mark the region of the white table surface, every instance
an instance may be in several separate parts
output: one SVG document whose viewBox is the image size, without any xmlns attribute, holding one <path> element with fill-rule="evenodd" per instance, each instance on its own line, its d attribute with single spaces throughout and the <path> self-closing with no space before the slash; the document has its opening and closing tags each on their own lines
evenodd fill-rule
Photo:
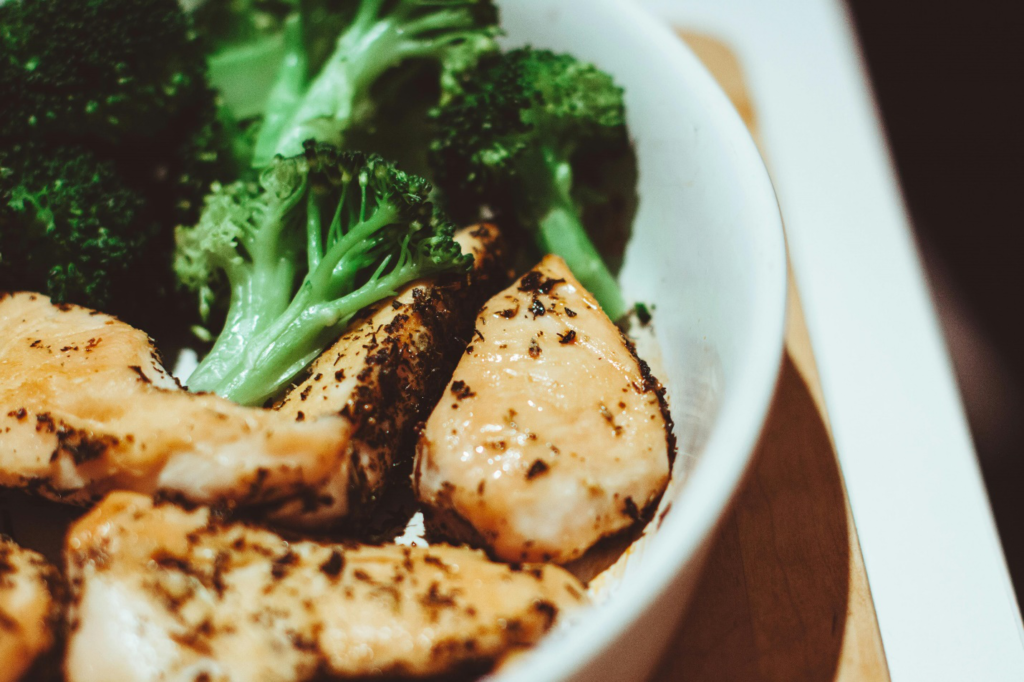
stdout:
<svg viewBox="0 0 1024 682">
<path fill-rule="evenodd" d="M 762 141 L 786 224 L 789 248 L 863 554 L 892 680 L 964 681 L 1024 680 L 1024 632 L 948 356 L 847 9 L 840 0 L 641 0 L 642 4 L 677 27 L 706 32 L 726 41 L 739 57 L 758 113 Z"/>
</svg>

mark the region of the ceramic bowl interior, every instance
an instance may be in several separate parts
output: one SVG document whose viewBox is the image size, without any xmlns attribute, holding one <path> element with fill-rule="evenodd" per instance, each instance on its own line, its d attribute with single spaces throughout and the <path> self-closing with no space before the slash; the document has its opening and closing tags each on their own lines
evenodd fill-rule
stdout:
<svg viewBox="0 0 1024 682">
<path fill-rule="evenodd" d="M 672 482 L 659 511 L 641 539 L 590 584 L 597 603 L 578 619 L 491 676 L 502 682 L 530 682 L 562 680 L 626 682 L 645 679 L 681 613 L 710 536 L 741 479 L 766 414 L 780 364 L 785 306 L 786 266 L 782 228 L 774 193 L 759 154 L 735 111 L 704 68 L 675 35 L 626 0 L 499 0 L 509 46 L 526 44 L 572 53 L 611 72 L 625 88 L 630 129 L 635 140 L 639 169 L 639 205 L 620 276 L 627 297 L 654 306 L 653 338 L 639 347 L 668 388 L 679 445 Z M 62 511 L 26 499 L 20 514 L 7 519 L 36 546 L 58 556 L 63 526 Z"/>
<path fill-rule="evenodd" d="M 628 2 L 612 0 L 510 0 L 500 3 L 509 46 L 527 45 L 571 53 L 610 72 L 625 89 L 629 126 L 635 142 L 639 169 L 639 205 L 620 277 L 628 298 L 653 304 L 655 343 L 642 345 L 668 388 L 679 444 L 673 482 L 647 532 L 620 560 L 591 584 L 597 604 L 576 622 L 493 676 L 502 681 L 644 679 L 679 616 L 710 535 L 741 480 L 767 412 L 780 365 L 785 312 L 786 266 L 783 232 L 775 195 L 761 158 L 735 110 L 694 55 L 668 29 Z"/>
</svg>

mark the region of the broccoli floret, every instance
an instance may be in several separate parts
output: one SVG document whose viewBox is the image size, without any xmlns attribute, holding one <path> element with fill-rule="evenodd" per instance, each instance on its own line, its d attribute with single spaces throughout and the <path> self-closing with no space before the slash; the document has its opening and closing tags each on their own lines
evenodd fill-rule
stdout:
<svg viewBox="0 0 1024 682">
<path fill-rule="evenodd" d="M 264 119 L 255 147 L 253 165 L 264 167 L 276 155 L 292 156 L 301 150 L 303 141 L 309 139 L 338 144 L 352 126 L 367 119 L 375 107 L 373 89 L 389 70 L 408 61 L 429 62 L 438 65 L 442 72 L 472 62 L 477 56 L 496 50 L 497 12 L 491 0 L 361 0 L 351 21 L 334 42 L 332 51 L 319 66 L 321 41 L 308 38 L 312 27 L 316 25 L 316 9 L 324 9 L 314 2 L 292 19 L 302 25 L 286 27 L 283 33 L 286 55 L 264 110 Z"/>
<path fill-rule="evenodd" d="M 80 303 L 117 315 L 154 333 L 174 335 L 169 321 L 181 300 L 171 266 L 174 225 L 197 220 L 205 194 L 214 178 L 232 179 L 234 171 L 217 110 L 214 91 L 206 83 L 206 58 L 188 17 L 175 0 L 10 0 L 0 3 L 0 143 L 5 171 L 0 199 L 3 287 L 45 291 L 56 300 Z"/>
<path fill-rule="evenodd" d="M 181 282 L 199 294 L 201 312 L 206 313 L 222 284 L 230 297 L 226 322 L 214 345 L 187 382 L 191 391 L 212 391 L 243 404 L 260 404 L 277 393 L 327 347 L 358 311 L 392 294 L 413 279 L 443 272 L 466 270 L 472 261 L 453 238 L 454 227 L 427 199 L 431 186 L 421 178 L 404 173 L 376 155 L 337 151 L 333 146 L 307 142 L 300 156 L 275 159 L 254 184 L 240 183 L 223 186 L 210 196 L 197 226 L 178 229 L 175 267 Z"/>
<path fill-rule="evenodd" d="M 188 17 L 174 0 L 13 0 L 0 4 L 0 143 L 28 138 L 56 145 L 83 145 L 116 162 L 122 176 L 128 178 L 144 192 L 171 228 L 177 221 L 194 221 L 210 183 L 217 177 L 234 177 L 226 140 L 218 120 L 214 91 L 207 85 L 205 54 Z"/>
<path fill-rule="evenodd" d="M 475 220 L 484 206 L 528 232 L 541 250 L 561 256 L 612 319 L 618 319 L 627 309 L 620 289 L 583 225 L 579 198 L 586 192 L 573 165 L 585 154 L 588 164 L 603 162 L 602 155 L 614 156 L 629 148 L 622 91 L 608 74 L 571 56 L 527 48 L 485 57 L 446 82 L 441 103 L 433 114 L 439 130 L 431 149 L 431 160 L 437 183 L 445 193 L 453 216 L 459 220 Z"/>
<path fill-rule="evenodd" d="M 104 310 L 117 309 L 120 314 L 133 310 L 125 301 L 128 294 L 168 271 L 167 263 L 155 268 L 153 244 L 160 230 L 143 195 L 123 181 L 113 163 L 80 146 L 47 147 L 17 144 L 0 153 L 0 290 L 33 290 L 45 293 L 58 303 L 69 302 Z"/>
<path fill-rule="evenodd" d="M 193 107 L 196 102 L 210 96 L 205 77 L 205 57 L 186 16 L 174 0 L 15 0 L 0 4 L 0 57 L 20 76 L 20 86 L 15 93 L 5 93 L 5 115 L 1 117 L 4 135 L 23 133 L 95 138 L 121 145 L 126 136 L 151 137 L 166 129 L 177 116 Z"/>
</svg>

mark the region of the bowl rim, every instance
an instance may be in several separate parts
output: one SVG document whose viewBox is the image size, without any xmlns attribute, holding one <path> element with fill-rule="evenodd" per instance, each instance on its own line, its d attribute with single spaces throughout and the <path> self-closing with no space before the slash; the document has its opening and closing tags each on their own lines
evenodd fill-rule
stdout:
<svg viewBox="0 0 1024 682">
<path fill-rule="evenodd" d="M 644 550 L 645 558 L 614 591 L 608 600 L 586 612 L 596 617 L 582 618 L 560 633 L 551 649 L 542 645 L 494 676 L 501 682 L 534 682 L 538 680 L 568 680 L 582 671 L 626 635 L 683 572 L 688 563 L 710 539 L 739 488 L 765 424 L 782 365 L 788 289 L 786 245 L 778 200 L 765 163 L 746 125 L 711 74 L 689 47 L 667 25 L 636 4 L 625 0 L 588 0 L 587 6 L 620 15 L 622 24 L 644 34 L 645 40 L 659 53 L 665 73 L 684 80 L 688 90 L 709 114 L 708 123 L 718 127 L 724 138 L 736 141 L 736 164 L 751 167 L 750 189 L 775 208 L 754 222 L 759 243 L 753 251 L 762 262 L 754 289 L 759 293 L 748 333 L 761 340 L 738 365 L 729 393 L 737 396 L 723 402 L 700 458 L 688 475 L 683 494 L 672 500 L 673 509 Z"/>
</svg>

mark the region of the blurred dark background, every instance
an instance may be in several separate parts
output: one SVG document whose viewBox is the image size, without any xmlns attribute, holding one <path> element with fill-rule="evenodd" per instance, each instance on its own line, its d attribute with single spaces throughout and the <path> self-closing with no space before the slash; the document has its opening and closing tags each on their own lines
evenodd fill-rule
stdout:
<svg viewBox="0 0 1024 682">
<path fill-rule="evenodd" d="M 984 0 L 972 3 L 950 0 L 849 0 L 907 202 L 924 256 L 958 377 L 972 431 L 1019 601 L 1024 601 L 1024 322 L 1024 253 L 1021 236 L 1024 231 L 1024 110 L 1024 4 L 1016 0 Z"/>
</svg>

